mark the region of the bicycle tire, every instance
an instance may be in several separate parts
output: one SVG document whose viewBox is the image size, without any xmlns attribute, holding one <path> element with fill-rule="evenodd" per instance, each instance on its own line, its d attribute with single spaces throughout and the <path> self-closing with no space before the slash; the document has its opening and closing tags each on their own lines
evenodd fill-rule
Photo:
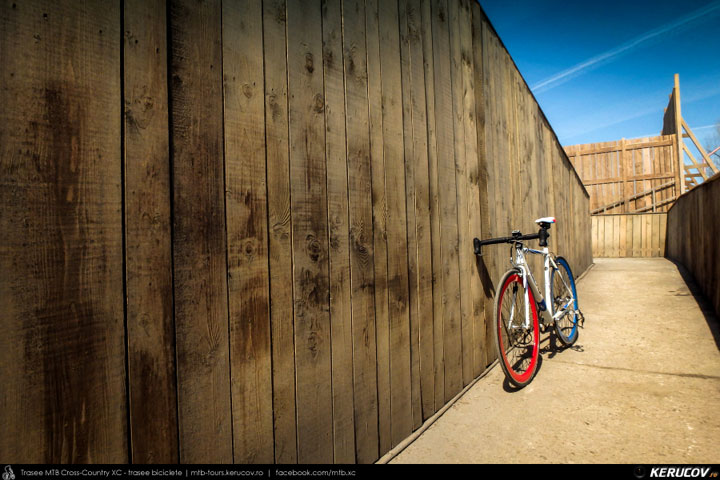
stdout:
<svg viewBox="0 0 720 480">
<path fill-rule="evenodd" d="M 567 260 L 562 257 L 556 257 L 555 262 L 558 266 L 558 270 L 553 269 L 551 276 L 551 290 L 550 297 L 553 302 L 555 312 L 567 302 L 567 296 L 558 294 L 557 290 L 561 289 L 566 290 L 565 283 L 561 282 L 556 282 L 557 279 L 556 274 L 560 276 L 565 275 L 567 278 L 566 282 L 571 289 L 574 300 L 573 305 L 575 312 L 571 315 L 566 315 L 562 318 L 556 321 L 555 326 L 557 334 L 562 343 L 567 346 L 572 346 L 577 341 L 579 334 L 577 309 L 578 311 L 578 300 L 574 277 Z"/>
<path fill-rule="evenodd" d="M 534 377 L 538 367 L 539 347 L 539 325 L 535 299 L 532 290 L 528 290 L 530 309 L 532 320 L 531 328 L 527 330 L 515 328 L 507 322 L 512 322 L 514 318 L 514 303 L 523 313 L 525 306 L 525 291 L 519 269 L 511 269 L 505 273 L 498 285 L 495 303 L 495 341 L 500 364 L 509 382 L 520 389 L 530 383 Z M 508 356 L 510 352 L 515 352 L 512 356 Z M 518 305 L 518 299 L 522 300 Z M 507 304 L 511 308 L 505 308 Z M 509 292 L 513 297 L 508 296 Z"/>
</svg>

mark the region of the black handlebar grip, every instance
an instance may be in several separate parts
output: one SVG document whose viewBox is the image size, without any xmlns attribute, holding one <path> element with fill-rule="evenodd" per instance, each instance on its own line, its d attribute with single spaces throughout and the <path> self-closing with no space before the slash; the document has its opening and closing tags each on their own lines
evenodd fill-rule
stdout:
<svg viewBox="0 0 720 480">
<path fill-rule="evenodd" d="M 473 242 L 474 254 L 477 255 L 481 255 L 481 244 L 479 239 L 474 237 Z"/>
</svg>

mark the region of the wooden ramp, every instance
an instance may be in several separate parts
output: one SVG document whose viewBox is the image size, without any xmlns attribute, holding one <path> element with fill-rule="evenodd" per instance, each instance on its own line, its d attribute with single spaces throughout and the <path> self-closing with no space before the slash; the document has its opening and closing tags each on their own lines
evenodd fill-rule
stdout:
<svg viewBox="0 0 720 480">
<path fill-rule="evenodd" d="M 392 461 L 396 463 L 614 463 L 640 464 L 716 463 L 720 461 L 717 439 L 720 435 L 720 419 L 715 413 L 720 406 L 720 361 L 718 320 L 686 275 L 674 263 L 662 258 L 596 259 L 596 265 L 578 284 L 578 296 L 587 321 L 574 348 L 560 352 L 545 351 L 538 375 L 529 386 L 519 391 L 510 391 L 505 384 L 502 370 L 497 366 L 463 396 L 434 424 Z"/>
</svg>

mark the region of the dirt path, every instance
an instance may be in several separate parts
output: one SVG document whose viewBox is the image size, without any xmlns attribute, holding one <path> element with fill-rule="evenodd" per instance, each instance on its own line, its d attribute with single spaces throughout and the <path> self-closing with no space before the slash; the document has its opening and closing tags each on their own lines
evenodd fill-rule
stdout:
<svg viewBox="0 0 720 480">
<path fill-rule="evenodd" d="M 393 459 L 391 463 L 667 463 L 720 463 L 720 361 L 718 319 L 694 296 L 675 265 L 666 259 L 596 259 L 596 266 L 578 283 L 578 297 L 587 321 L 575 349 L 545 354 L 535 380 L 525 389 L 509 392 L 499 365 L 478 382 L 410 446 Z"/>
</svg>

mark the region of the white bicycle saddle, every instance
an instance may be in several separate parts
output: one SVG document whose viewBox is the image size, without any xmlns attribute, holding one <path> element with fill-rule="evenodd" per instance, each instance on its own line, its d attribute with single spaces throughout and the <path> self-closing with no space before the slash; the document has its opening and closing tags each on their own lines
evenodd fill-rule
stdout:
<svg viewBox="0 0 720 480">
<path fill-rule="evenodd" d="M 556 223 L 556 221 L 555 217 L 545 217 L 537 219 L 535 221 L 536 224 L 547 223 Z"/>
</svg>

